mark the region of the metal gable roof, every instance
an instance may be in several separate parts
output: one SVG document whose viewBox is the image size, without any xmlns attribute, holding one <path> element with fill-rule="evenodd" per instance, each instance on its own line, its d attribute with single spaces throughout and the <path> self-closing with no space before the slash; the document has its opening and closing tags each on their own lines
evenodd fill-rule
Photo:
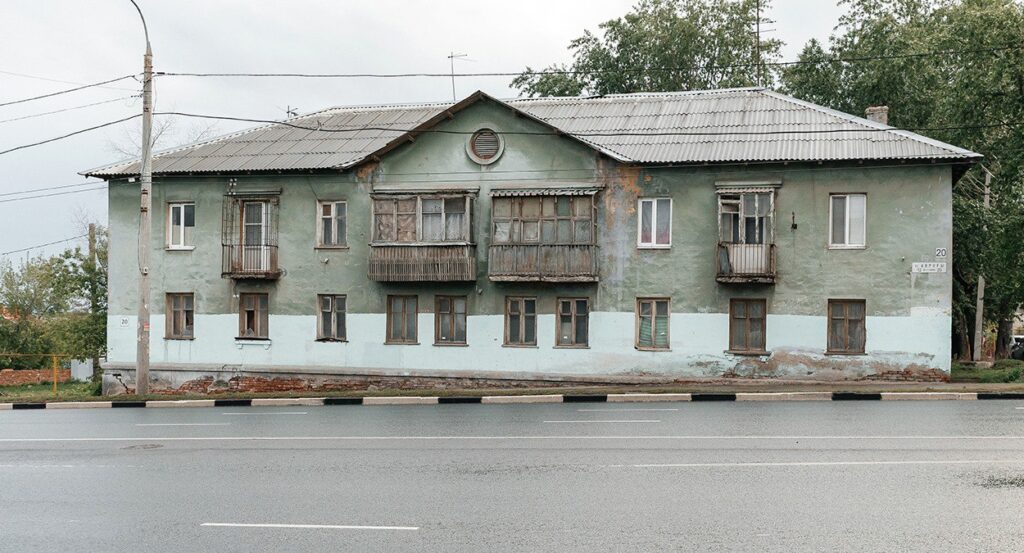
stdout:
<svg viewBox="0 0 1024 553">
<path fill-rule="evenodd" d="M 970 161 L 981 155 L 907 131 L 893 128 L 761 88 L 746 88 L 670 93 L 642 93 L 584 97 L 496 100 L 479 92 L 456 104 L 444 103 L 334 108 L 290 119 L 286 123 L 307 129 L 278 124 L 270 124 L 154 154 L 153 174 L 346 169 L 394 147 L 396 139 L 427 130 L 444 115 L 484 98 L 505 104 L 617 160 L 628 163 L 691 163 L 933 159 Z M 132 160 L 83 172 L 87 176 L 114 177 L 139 174 L 138 160 Z"/>
</svg>

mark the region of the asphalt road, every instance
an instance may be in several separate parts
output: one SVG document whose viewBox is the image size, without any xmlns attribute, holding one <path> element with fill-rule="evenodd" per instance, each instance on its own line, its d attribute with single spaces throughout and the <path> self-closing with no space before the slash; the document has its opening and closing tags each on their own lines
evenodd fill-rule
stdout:
<svg viewBox="0 0 1024 553">
<path fill-rule="evenodd" d="M 217 551 L 832 551 L 1024 551 L 1024 401 L 850 402 L 366 406 L 0 411 L 0 551 L 176 552 Z"/>
</svg>

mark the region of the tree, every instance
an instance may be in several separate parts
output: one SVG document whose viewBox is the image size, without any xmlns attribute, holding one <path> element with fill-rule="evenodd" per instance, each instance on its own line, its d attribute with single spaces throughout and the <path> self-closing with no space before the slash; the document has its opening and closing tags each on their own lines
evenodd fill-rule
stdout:
<svg viewBox="0 0 1024 553">
<path fill-rule="evenodd" d="M 776 39 L 758 40 L 754 32 L 759 15 L 758 6 L 765 10 L 769 8 L 769 0 L 643 0 L 625 17 L 601 23 L 601 37 L 587 31 L 568 45 L 574 59 L 570 65 L 555 64 L 540 72 L 528 68 L 512 81 L 511 85 L 530 97 L 589 94 L 597 95 L 649 91 L 672 91 L 745 86 L 771 82 L 773 71 L 762 64 L 777 60 L 782 42 Z M 772 22 L 761 16 L 762 25 Z M 758 79 L 759 70 L 764 71 L 764 78 Z"/>
</svg>

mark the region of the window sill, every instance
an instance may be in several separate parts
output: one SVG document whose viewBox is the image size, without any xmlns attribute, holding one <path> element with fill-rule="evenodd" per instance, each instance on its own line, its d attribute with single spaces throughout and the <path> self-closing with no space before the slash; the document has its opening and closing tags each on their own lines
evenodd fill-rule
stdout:
<svg viewBox="0 0 1024 553">
<path fill-rule="evenodd" d="M 421 344 L 418 342 L 404 342 L 386 341 L 383 345 L 394 346 L 414 346 Z"/>
<path fill-rule="evenodd" d="M 502 347 L 509 348 L 532 349 L 539 349 L 538 344 L 502 344 Z"/>
<path fill-rule="evenodd" d="M 671 348 L 663 348 L 651 347 L 635 346 L 635 349 L 639 351 L 658 352 L 672 352 Z"/>
<path fill-rule="evenodd" d="M 258 343 L 269 343 L 272 341 L 268 338 L 256 337 L 235 337 L 235 342 Z"/>
<path fill-rule="evenodd" d="M 195 340 L 195 337 L 178 337 L 166 336 L 165 335 L 164 340 L 169 341 L 191 341 Z"/>
<path fill-rule="evenodd" d="M 432 345 L 440 347 L 468 347 L 468 343 L 462 342 L 464 343 L 451 342 L 447 343 L 443 342 L 436 342 Z"/>
<path fill-rule="evenodd" d="M 740 350 L 725 350 L 724 353 L 741 356 L 760 357 L 769 355 L 769 351 L 762 351 Z"/>
<path fill-rule="evenodd" d="M 318 338 L 314 341 L 324 343 L 347 343 L 348 341 L 347 339 L 339 338 Z"/>
<path fill-rule="evenodd" d="M 449 246 L 453 247 L 458 246 L 475 246 L 475 242 L 461 241 L 437 242 L 430 242 L 418 241 L 416 242 L 372 242 L 368 245 L 372 247 L 440 247 Z"/>
<path fill-rule="evenodd" d="M 590 349 L 589 345 L 556 345 L 552 347 L 555 349 Z"/>
<path fill-rule="evenodd" d="M 831 245 L 829 245 L 828 248 L 830 250 L 864 250 L 868 248 L 864 245 L 856 246 L 832 245 Z"/>
<path fill-rule="evenodd" d="M 182 252 L 191 251 L 195 250 L 195 246 L 166 246 L 164 251 L 173 251 Z"/>
<path fill-rule="evenodd" d="M 825 351 L 823 355 L 830 356 L 865 356 L 868 354 L 865 352 L 841 352 Z"/>
<path fill-rule="evenodd" d="M 671 244 L 665 245 L 650 245 L 638 244 L 637 247 L 638 250 L 671 250 L 672 247 Z"/>
<path fill-rule="evenodd" d="M 236 337 L 235 340 L 235 344 L 238 349 L 248 346 L 262 346 L 265 350 L 269 350 L 272 343 L 270 339 L 266 338 Z"/>
<path fill-rule="evenodd" d="M 317 245 L 313 247 L 316 250 L 334 250 L 343 251 L 351 249 L 348 245 L 341 246 L 329 245 Z"/>
</svg>

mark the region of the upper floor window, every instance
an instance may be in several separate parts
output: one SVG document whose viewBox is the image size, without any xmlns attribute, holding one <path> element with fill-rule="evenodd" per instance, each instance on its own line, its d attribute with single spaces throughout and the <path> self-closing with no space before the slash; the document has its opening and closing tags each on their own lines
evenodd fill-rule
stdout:
<svg viewBox="0 0 1024 553">
<path fill-rule="evenodd" d="M 347 246 L 347 204 L 343 201 L 319 201 L 318 207 L 317 245 L 324 248 L 341 247 Z"/>
<path fill-rule="evenodd" d="M 169 249 L 190 249 L 194 248 L 195 209 L 195 203 L 168 203 L 168 212 L 167 243 Z"/>
<path fill-rule="evenodd" d="M 830 220 L 829 243 L 831 248 L 864 248 L 866 241 L 866 194 L 837 194 L 830 196 Z"/>
<path fill-rule="evenodd" d="M 730 244 L 773 244 L 773 237 L 774 193 L 769 191 L 731 193 L 725 192 L 719 194 L 720 242 Z"/>
<path fill-rule="evenodd" d="M 660 198 L 656 199 L 640 199 L 638 207 L 638 248 L 667 248 L 671 246 L 671 228 L 672 200 L 668 198 Z"/>
<path fill-rule="evenodd" d="M 471 197 L 466 195 L 450 196 L 431 196 L 376 197 L 373 202 L 374 219 L 373 241 L 379 243 L 414 243 L 418 242 L 435 243 L 470 242 L 470 219 Z"/>
<path fill-rule="evenodd" d="M 492 199 L 492 241 L 497 244 L 592 244 L 594 240 L 593 217 L 594 204 L 592 195 L 571 196 L 554 196 L 496 197 Z"/>
<path fill-rule="evenodd" d="M 238 193 L 225 196 L 222 224 L 222 237 L 223 255 L 222 276 L 230 276 L 234 278 L 278 278 L 281 274 L 277 264 L 279 199 L 276 194 Z"/>
</svg>

